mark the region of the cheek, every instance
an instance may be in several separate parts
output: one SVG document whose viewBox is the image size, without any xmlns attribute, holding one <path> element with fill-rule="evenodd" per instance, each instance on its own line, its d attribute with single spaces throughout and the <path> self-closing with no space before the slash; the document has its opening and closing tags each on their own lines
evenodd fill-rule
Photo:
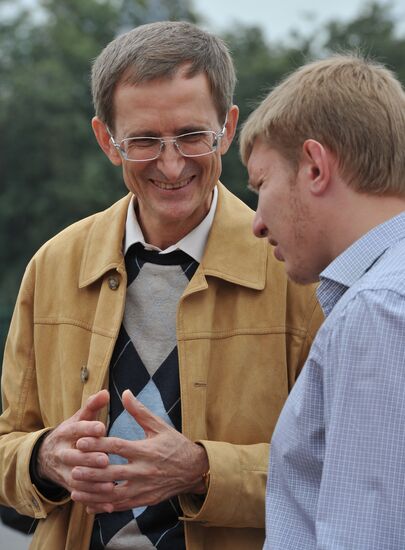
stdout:
<svg viewBox="0 0 405 550">
<path fill-rule="evenodd" d="M 218 151 L 212 155 L 206 156 L 206 162 L 202 165 L 200 165 L 205 174 L 208 180 L 214 180 L 216 181 L 219 177 L 221 173 L 222 166 L 221 157 Z"/>
<path fill-rule="evenodd" d="M 147 179 L 147 167 L 139 165 L 131 165 L 126 163 L 124 167 L 123 174 L 125 182 L 129 182 L 132 186 L 138 184 L 138 182 Z"/>
</svg>

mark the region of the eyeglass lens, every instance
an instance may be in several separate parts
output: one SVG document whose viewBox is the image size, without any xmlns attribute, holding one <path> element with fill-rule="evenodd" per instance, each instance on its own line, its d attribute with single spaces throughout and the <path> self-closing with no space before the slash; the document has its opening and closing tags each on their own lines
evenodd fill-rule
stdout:
<svg viewBox="0 0 405 550">
<path fill-rule="evenodd" d="M 130 138 L 122 140 L 121 146 L 128 160 L 148 160 L 158 157 L 166 142 L 172 141 L 183 156 L 201 156 L 212 153 L 215 149 L 217 144 L 217 137 L 214 131 L 201 131 L 181 135 L 174 138 L 165 140 L 161 138 L 145 137 Z"/>
</svg>

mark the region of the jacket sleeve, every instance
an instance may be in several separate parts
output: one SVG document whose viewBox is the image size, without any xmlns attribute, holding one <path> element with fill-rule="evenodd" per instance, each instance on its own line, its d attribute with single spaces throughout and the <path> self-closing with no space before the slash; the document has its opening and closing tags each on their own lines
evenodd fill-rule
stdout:
<svg viewBox="0 0 405 550">
<path fill-rule="evenodd" d="M 37 388 L 34 343 L 34 295 L 35 265 L 33 260 L 26 270 L 15 308 L 5 349 L 2 371 L 2 395 L 3 413 L 0 418 L 0 470 L 2 474 L 0 478 L 0 503 L 13 507 L 21 514 L 39 518 L 45 517 L 57 504 L 46 499 L 32 483 L 29 470 L 31 455 L 36 442 L 50 428 L 45 426 L 41 414 Z M 69 500 L 65 498 L 62 502 Z"/>
<path fill-rule="evenodd" d="M 205 448 L 208 456 L 210 467 L 210 479 L 208 491 L 202 504 L 199 496 L 185 495 L 180 498 L 185 521 L 196 521 L 208 526 L 243 527 L 264 528 L 264 505 L 268 463 L 269 445 L 265 443 L 250 445 L 234 445 L 226 442 L 204 441 L 198 441 Z"/>
</svg>

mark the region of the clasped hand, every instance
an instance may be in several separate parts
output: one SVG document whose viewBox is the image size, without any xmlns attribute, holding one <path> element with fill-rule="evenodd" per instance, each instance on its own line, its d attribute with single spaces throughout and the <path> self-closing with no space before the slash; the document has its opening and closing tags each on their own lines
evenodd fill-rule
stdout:
<svg viewBox="0 0 405 550">
<path fill-rule="evenodd" d="M 74 445 L 60 453 L 60 463 L 64 465 L 57 470 L 62 473 L 55 481 L 69 490 L 73 500 L 84 504 L 88 513 L 94 513 L 120 511 L 159 503 L 175 495 L 186 493 L 204 493 L 205 489 L 202 480 L 202 474 L 208 470 L 208 458 L 203 447 L 192 442 L 149 410 L 137 400 L 129 390 L 124 391 L 122 397 L 123 406 L 145 432 L 145 440 L 130 441 L 114 437 L 106 437 L 105 428 L 102 423 L 94 421 L 89 423 L 83 417 L 87 418 L 92 415 L 84 410 L 99 405 L 105 406 L 108 402 L 108 392 L 104 390 L 91 398 L 83 409 L 77 413 L 78 417 L 75 423 Z M 118 455 L 126 459 L 127 463 L 117 465 L 109 463 L 108 454 Z M 62 423 L 45 441 L 64 425 Z M 91 424 L 91 429 L 86 431 L 87 426 L 80 423 Z"/>
</svg>

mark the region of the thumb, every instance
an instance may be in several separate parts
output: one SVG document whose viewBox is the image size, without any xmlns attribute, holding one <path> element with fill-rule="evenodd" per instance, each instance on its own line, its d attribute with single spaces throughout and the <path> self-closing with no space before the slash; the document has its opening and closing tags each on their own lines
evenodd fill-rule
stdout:
<svg viewBox="0 0 405 550">
<path fill-rule="evenodd" d="M 127 411 L 143 429 L 147 437 L 158 434 L 159 433 L 170 427 L 167 423 L 158 416 L 153 413 L 137 399 L 136 399 L 131 391 L 128 389 L 122 393 L 122 402 L 124 407 Z"/>
<path fill-rule="evenodd" d="M 99 413 L 104 407 L 108 405 L 109 401 L 109 392 L 106 390 L 102 390 L 97 393 L 93 395 L 88 398 L 85 404 L 77 413 L 77 420 L 83 420 L 90 421 L 97 420 Z"/>
</svg>

